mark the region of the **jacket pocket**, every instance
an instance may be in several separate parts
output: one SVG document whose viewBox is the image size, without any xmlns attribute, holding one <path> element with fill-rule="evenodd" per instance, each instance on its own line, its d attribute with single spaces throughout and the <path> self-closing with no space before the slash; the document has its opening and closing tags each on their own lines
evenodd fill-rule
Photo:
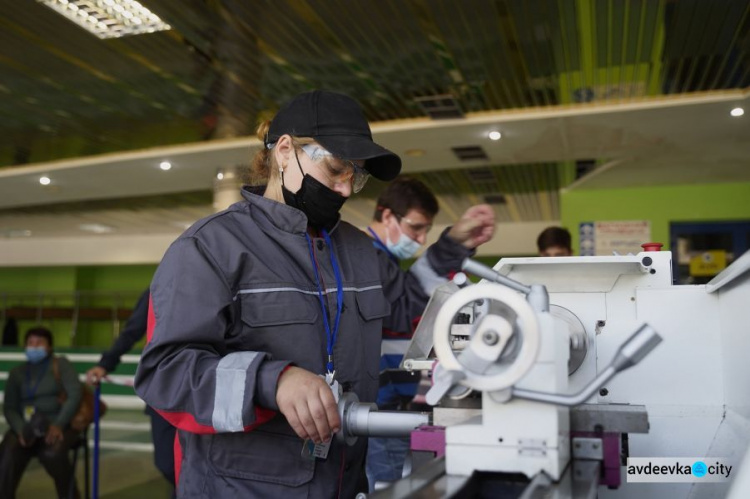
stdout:
<svg viewBox="0 0 750 499">
<path fill-rule="evenodd" d="M 261 292 L 245 293 L 241 295 L 241 317 L 243 322 L 252 327 L 279 326 L 297 324 L 313 324 L 318 318 L 319 311 L 314 306 L 313 297 L 296 291 L 271 291 Z"/>
<path fill-rule="evenodd" d="M 391 311 L 390 305 L 384 296 L 381 288 L 362 291 L 358 291 L 356 294 L 357 307 L 360 314 L 364 321 L 370 321 L 383 318 L 390 315 Z"/>
<path fill-rule="evenodd" d="M 390 305 L 383 295 L 382 289 L 377 289 L 355 292 L 358 312 L 362 326 L 361 330 L 363 349 L 363 362 L 371 379 L 377 379 L 380 371 L 380 357 L 382 337 L 382 319 L 390 315 L 391 311 Z"/>
<path fill-rule="evenodd" d="M 301 487 L 312 480 L 315 469 L 315 462 L 301 457 L 302 440 L 293 436 L 255 430 L 250 432 L 213 435 L 209 451 L 209 460 L 216 476 L 238 479 L 232 486 L 240 495 L 248 493 L 253 497 L 295 497 L 292 489 L 296 487 L 307 496 L 307 486 Z"/>
</svg>

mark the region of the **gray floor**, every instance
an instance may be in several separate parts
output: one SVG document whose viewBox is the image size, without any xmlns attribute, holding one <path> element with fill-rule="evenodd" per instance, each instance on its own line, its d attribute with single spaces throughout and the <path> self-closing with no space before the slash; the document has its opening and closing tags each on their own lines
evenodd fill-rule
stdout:
<svg viewBox="0 0 750 499">
<path fill-rule="evenodd" d="M 142 411 L 130 410 L 110 410 L 102 420 L 100 443 L 99 480 L 99 497 L 103 499 L 168 499 L 171 494 L 170 487 L 153 464 L 153 455 L 150 449 L 150 438 L 149 419 Z M 55 498 L 55 492 L 53 482 L 37 460 L 32 460 L 23 477 L 17 493 L 17 499 L 34 499 Z M 78 485 L 83 497 L 84 480 L 83 455 L 80 451 L 76 472 Z M 4 421 L 0 426 L 3 435 L 8 428 Z M 93 440 L 93 427 L 89 437 Z M 93 464 L 89 468 L 93 473 Z M 93 459 L 93 451 L 89 454 Z"/>
</svg>

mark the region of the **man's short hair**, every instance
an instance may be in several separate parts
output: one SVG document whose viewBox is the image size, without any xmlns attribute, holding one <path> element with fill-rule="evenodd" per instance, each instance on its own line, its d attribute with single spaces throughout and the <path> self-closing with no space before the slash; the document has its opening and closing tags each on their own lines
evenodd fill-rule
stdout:
<svg viewBox="0 0 750 499">
<path fill-rule="evenodd" d="M 28 342 L 28 339 L 32 336 L 43 338 L 47 340 L 51 349 L 54 345 L 52 332 L 48 329 L 40 326 L 41 327 L 35 327 L 30 329 L 26 332 L 24 340 L 24 344 Z"/>
<path fill-rule="evenodd" d="M 427 186 L 422 182 L 414 178 L 401 176 L 390 182 L 384 191 L 378 196 L 376 207 L 373 218 L 378 222 L 382 221 L 382 214 L 384 209 L 389 209 L 397 215 L 403 217 L 411 210 L 417 210 L 421 212 L 426 216 L 433 218 L 436 216 L 439 210 L 438 202 L 435 196 Z"/>
<path fill-rule="evenodd" d="M 571 234 L 567 229 L 560 227 L 553 226 L 547 228 L 540 233 L 537 239 L 537 246 L 540 254 L 548 248 L 557 246 L 571 250 Z"/>
</svg>

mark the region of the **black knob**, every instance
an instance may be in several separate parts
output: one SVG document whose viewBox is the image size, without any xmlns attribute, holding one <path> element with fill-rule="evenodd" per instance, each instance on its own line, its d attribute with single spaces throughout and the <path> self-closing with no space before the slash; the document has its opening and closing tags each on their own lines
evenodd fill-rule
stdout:
<svg viewBox="0 0 750 499">
<path fill-rule="evenodd" d="M 466 313 L 458 313 L 456 317 L 455 324 L 469 324 L 470 322 L 470 315 Z"/>
</svg>

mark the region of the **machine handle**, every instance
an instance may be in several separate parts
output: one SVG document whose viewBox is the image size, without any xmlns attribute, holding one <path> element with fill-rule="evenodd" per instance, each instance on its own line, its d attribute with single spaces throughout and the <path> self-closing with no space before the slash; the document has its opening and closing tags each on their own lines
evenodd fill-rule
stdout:
<svg viewBox="0 0 750 499">
<path fill-rule="evenodd" d="M 602 371 L 596 378 L 577 394 L 567 395 L 553 394 L 512 388 L 512 397 L 565 406 L 576 406 L 582 404 L 595 393 L 616 374 L 638 363 L 656 347 L 662 340 L 661 336 L 650 326 L 645 323 L 626 340 L 619 348 L 609 366 Z"/>
</svg>

